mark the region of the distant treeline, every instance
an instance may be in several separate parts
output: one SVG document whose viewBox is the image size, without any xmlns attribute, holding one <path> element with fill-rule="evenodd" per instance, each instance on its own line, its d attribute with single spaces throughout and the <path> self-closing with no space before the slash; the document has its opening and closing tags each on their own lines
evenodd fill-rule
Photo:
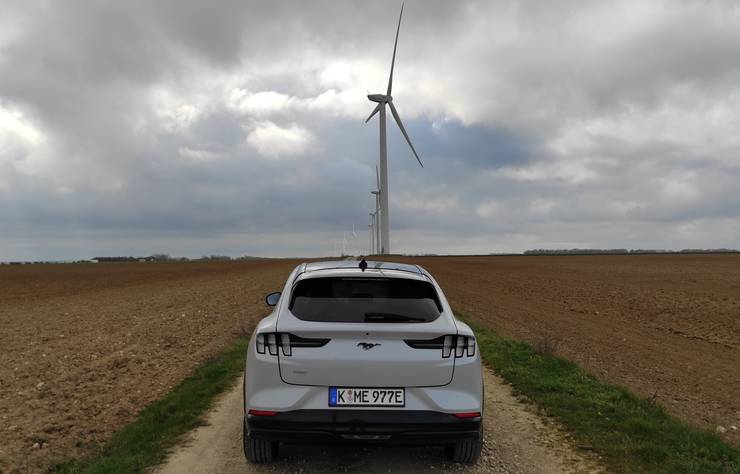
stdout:
<svg viewBox="0 0 740 474">
<path fill-rule="evenodd" d="M 713 249 L 683 249 L 678 251 L 654 249 L 586 249 L 574 248 L 572 249 L 533 249 L 527 250 L 522 253 L 497 253 L 464 255 L 456 254 L 436 254 L 432 253 L 416 254 L 403 254 L 407 256 L 417 257 L 448 256 L 454 257 L 469 256 L 511 256 L 552 255 L 614 255 L 647 254 L 705 254 L 740 253 L 740 250 L 723 248 Z M 244 256 L 234 257 L 223 255 L 206 255 L 199 258 L 173 257 L 166 254 L 154 254 L 149 256 L 138 257 L 134 256 L 107 256 L 97 257 L 87 260 L 45 261 L 10 261 L 0 262 L 0 265 L 56 264 L 81 263 L 147 262 L 187 262 L 210 261 L 243 261 L 264 259 L 269 257 Z"/>
<path fill-rule="evenodd" d="M 0 262 L 0 265 L 21 265 L 42 264 L 48 264 L 71 263 L 90 263 L 90 260 L 61 261 L 44 261 L 41 260 L 37 261 L 4 261 Z"/>
<path fill-rule="evenodd" d="M 123 257 L 119 256 L 113 257 L 96 257 L 90 260 L 102 263 L 107 262 L 131 262 L 135 261 L 142 262 L 176 262 L 199 261 L 236 261 L 260 259 L 263 257 L 244 256 L 238 257 L 233 257 L 226 255 L 205 255 L 199 258 L 173 257 L 167 254 L 154 254 L 150 256 L 140 257 L 127 256 Z"/>
<path fill-rule="evenodd" d="M 263 257 L 246 256 L 234 257 L 223 255 L 209 255 L 198 258 L 177 257 L 173 257 L 166 254 L 153 254 L 155 255 L 136 257 L 138 256 L 103 256 L 97 257 L 87 260 L 47 261 L 14 261 L 0 262 L 0 264 L 15 265 L 44 264 L 84 263 L 110 263 L 133 262 L 178 262 L 201 261 L 239 261 L 263 259 Z"/>
<path fill-rule="evenodd" d="M 722 248 L 716 249 L 683 249 L 678 251 L 666 250 L 644 249 L 585 249 L 575 248 L 573 249 L 537 249 L 527 250 L 522 254 L 527 255 L 608 255 L 615 254 L 619 255 L 630 254 L 664 254 L 687 253 L 736 253 L 740 252 L 739 250 Z"/>
</svg>

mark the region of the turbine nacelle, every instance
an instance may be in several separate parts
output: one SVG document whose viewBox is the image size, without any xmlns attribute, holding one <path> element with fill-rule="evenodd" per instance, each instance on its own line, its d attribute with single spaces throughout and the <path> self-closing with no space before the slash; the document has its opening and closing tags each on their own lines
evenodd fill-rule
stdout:
<svg viewBox="0 0 740 474">
<path fill-rule="evenodd" d="M 378 103 L 387 103 L 392 101 L 392 97 L 390 95 L 378 94 L 368 94 L 367 96 L 369 100 Z"/>
</svg>

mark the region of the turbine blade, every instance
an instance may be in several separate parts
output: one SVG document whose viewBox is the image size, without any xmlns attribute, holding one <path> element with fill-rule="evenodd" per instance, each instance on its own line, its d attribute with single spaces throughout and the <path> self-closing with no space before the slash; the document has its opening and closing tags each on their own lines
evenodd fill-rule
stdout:
<svg viewBox="0 0 740 474">
<path fill-rule="evenodd" d="M 376 174 L 376 182 L 377 190 L 380 191 L 380 182 L 379 175 L 378 166 L 377 163 L 375 168 Z"/>
<path fill-rule="evenodd" d="M 372 112 L 368 117 L 365 122 L 365 123 L 369 122 L 369 121 L 375 114 L 379 112 L 381 104 L 379 102 L 378 104 Z"/>
<path fill-rule="evenodd" d="M 396 122 L 415 156 L 420 165 L 423 167 L 423 165 L 409 137 L 403 125 L 395 107 L 392 101 L 387 104 L 391 107 L 390 108 L 393 116 Z"/>
<path fill-rule="evenodd" d="M 391 95 L 392 88 L 393 74 L 397 47 L 397 43 L 399 34 L 401 21 L 403 12 L 404 5 L 402 2 L 402 7 L 400 12 L 395 41 L 394 46 L 391 69 L 389 79 L 387 91 L 387 95 Z"/>
</svg>

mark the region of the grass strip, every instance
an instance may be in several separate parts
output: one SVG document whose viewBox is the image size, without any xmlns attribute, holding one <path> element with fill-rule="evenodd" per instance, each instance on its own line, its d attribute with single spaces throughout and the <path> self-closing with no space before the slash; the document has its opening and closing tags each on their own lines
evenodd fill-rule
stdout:
<svg viewBox="0 0 740 474">
<path fill-rule="evenodd" d="M 197 368 L 193 374 L 184 380 L 163 398 L 144 409 L 135 421 L 119 430 L 100 449 L 96 454 L 86 459 L 69 461 L 53 466 L 50 471 L 62 473 L 130 473 L 143 472 L 146 468 L 157 464 L 164 460 L 168 449 L 174 446 L 182 435 L 203 424 L 203 415 L 211 407 L 215 397 L 231 387 L 244 368 L 244 360 L 249 339 L 240 338 L 220 354 Z"/>
<path fill-rule="evenodd" d="M 536 350 L 530 345 L 503 337 L 485 326 L 472 322 L 470 318 L 458 314 L 459 318 L 468 323 L 475 332 L 484 361 L 513 386 L 515 390 L 531 399 L 549 415 L 558 418 L 580 446 L 587 446 L 599 455 L 607 468 L 615 472 L 686 473 L 740 473 L 740 452 L 713 434 L 692 427 L 668 415 L 661 406 L 648 399 L 638 397 L 621 387 L 602 382 L 591 376 L 570 361 Z"/>
</svg>

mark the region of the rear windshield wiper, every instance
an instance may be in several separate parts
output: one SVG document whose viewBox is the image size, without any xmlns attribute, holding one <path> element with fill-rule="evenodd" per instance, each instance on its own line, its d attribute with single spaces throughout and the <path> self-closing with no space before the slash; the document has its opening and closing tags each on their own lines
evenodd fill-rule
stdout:
<svg viewBox="0 0 740 474">
<path fill-rule="evenodd" d="M 365 322 L 425 322 L 426 320 L 422 318 L 411 317 L 403 315 L 391 313 L 365 313 Z"/>
</svg>

